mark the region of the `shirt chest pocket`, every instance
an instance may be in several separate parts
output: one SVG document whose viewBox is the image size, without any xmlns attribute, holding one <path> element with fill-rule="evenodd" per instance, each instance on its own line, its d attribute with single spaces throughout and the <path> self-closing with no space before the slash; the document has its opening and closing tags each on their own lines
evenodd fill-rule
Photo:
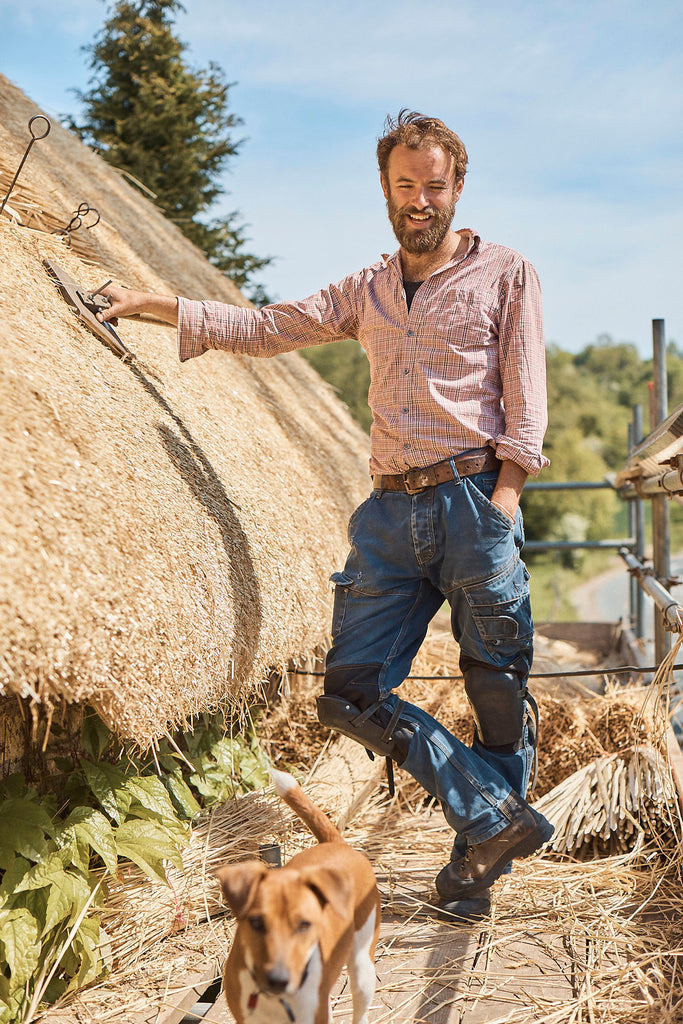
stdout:
<svg viewBox="0 0 683 1024">
<path fill-rule="evenodd" d="M 466 352 L 474 354 L 478 350 L 484 352 L 491 346 L 497 344 L 498 334 L 498 312 L 491 302 L 490 294 L 481 294 L 474 291 L 454 290 L 449 293 L 442 312 L 436 321 L 437 333 L 440 344 L 457 353 Z"/>
</svg>

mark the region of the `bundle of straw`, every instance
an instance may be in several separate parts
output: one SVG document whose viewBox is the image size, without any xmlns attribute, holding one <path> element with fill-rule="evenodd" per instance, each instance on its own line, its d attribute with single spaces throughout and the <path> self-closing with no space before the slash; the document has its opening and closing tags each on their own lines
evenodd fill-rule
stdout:
<svg viewBox="0 0 683 1024">
<path fill-rule="evenodd" d="M 598 758 L 570 776 L 533 805 L 555 825 L 555 833 L 549 845 L 555 852 L 577 854 L 581 848 L 589 847 L 593 853 L 625 851 L 632 847 L 634 839 L 645 831 L 652 832 L 652 822 L 662 818 L 663 808 L 675 799 L 675 790 L 664 759 L 652 747 L 642 746 L 623 753 Z"/>
</svg>

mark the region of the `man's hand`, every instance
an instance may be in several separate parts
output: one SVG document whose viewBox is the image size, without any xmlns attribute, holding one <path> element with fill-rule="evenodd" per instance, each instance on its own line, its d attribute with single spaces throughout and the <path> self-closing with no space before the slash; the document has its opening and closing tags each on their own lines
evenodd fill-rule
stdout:
<svg viewBox="0 0 683 1024">
<path fill-rule="evenodd" d="M 109 299 L 111 303 L 110 307 L 96 314 L 96 318 L 101 322 L 111 321 L 115 325 L 120 317 L 129 317 L 149 315 L 175 326 L 178 321 L 177 298 L 173 296 L 167 296 L 121 288 L 113 285 L 108 285 L 102 292 L 103 296 Z"/>
<path fill-rule="evenodd" d="M 490 501 L 514 523 L 521 494 L 528 475 L 526 471 L 516 463 L 507 460 L 502 462 L 497 483 Z"/>
</svg>

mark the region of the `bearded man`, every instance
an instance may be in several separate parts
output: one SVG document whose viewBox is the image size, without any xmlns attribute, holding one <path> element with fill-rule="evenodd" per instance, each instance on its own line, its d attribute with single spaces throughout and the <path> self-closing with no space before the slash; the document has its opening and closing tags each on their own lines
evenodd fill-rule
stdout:
<svg viewBox="0 0 683 1024">
<path fill-rule="evenodd" d="M 317 701 L 320 721 L 402 766 L 437 800 L 456 835 L 448 862 L 435 878 L 441 915 L 467 919 L 488 912 L 491 886 L 515 858 L 530 855 L 552 836 L 552 825 L 525 802 L 536 738 L 535 705 L 526 686 L 532 659 L 533 633 L 526 567 L 522 561 L 523 529 L 519 500 L 526 478 L 547 464 L 541 446 L 547 422 L 544 347 L 540 288 L 534 268 L 517 252 L 484 240 L 473 229 L 452 230 L 455 207 L 462 192 L 468 156 L 462 141 L 441 120 L 406 111 L 388 120 L 377 147 L 381 183 L 399 251 L 298 303 L 275 303 L 258 311 L 214 302 L 198 302 L 108 288 L 111 307 L 101 319 L 147 312 L 177 324 L 181 361 L 213 348 L 262 357 L 351 337 L 362 344 L 370 362 L 371 456 L 372 493 L 352 515 L 349 526 L 350 552 L 344 568 L 331 576 L 335 589 L 331 647 L 327 656 L 323 695 Z M 460 665 L 476 728 L 472 747 L 463 744 L 432 716 L 396 696 L 432 620 L 443 603 L 448 602 L 453 635 L 460 648 Z"/>
</svg>

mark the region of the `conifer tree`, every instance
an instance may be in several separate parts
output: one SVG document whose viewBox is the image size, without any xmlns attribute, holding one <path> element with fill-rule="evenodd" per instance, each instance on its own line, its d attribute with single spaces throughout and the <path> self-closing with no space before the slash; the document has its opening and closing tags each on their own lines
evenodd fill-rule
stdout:
<svg viewBox="0 0 683 1024">
<path fill-rule="evenodd" d="M 201 217 L 224 191 L 218 179 L 228 160 L 237 154 L 241 142 L 233 137 L 242 120 L 228 110 L 229 85 L 216 63 L 203 70 L 193 70 L 185 60 L 186 46 L 173 33 L 173 18 L 183 7 L 179 0 L 115 0 L 111 14 L 93 43 L 84 49 L 90 54 L 91 78 L 88 91 L 76 93 L 85 110 L 83 124 L 70 124 L 85 142 L 96 147 L 108 162 L 131 173 L 157 195 L 156 202 L 173 222 L 239 287 L 251 285 L 257 298 L 264 298 L 262 288 L 253 284 L 252 275 L 272 261 L 245 253 L 246 237 L 237 212 L 205 222 Z"/>
</svg>

